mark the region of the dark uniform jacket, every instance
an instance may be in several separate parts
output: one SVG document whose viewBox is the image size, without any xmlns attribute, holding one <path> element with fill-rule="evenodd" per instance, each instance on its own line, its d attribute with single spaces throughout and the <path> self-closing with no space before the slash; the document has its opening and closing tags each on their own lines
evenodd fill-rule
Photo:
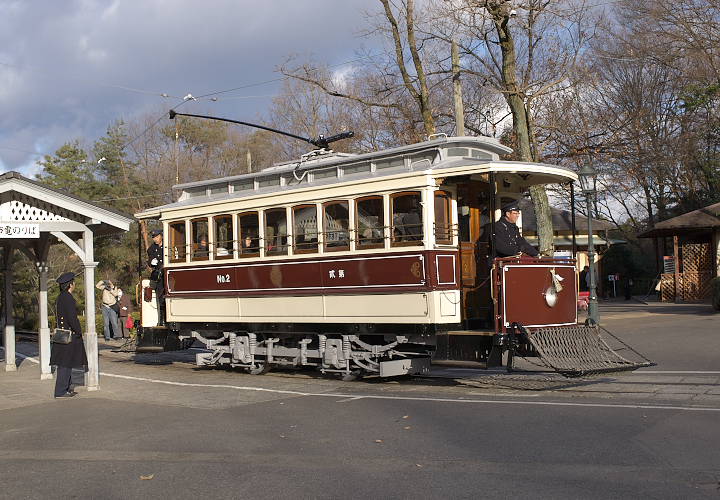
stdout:
<svg viewBox="0 0 720 500">
<path fill-rule="evenodd" d="M 531 245 L 521 236 L 517 225 L 509 222 L 504 216 L 500 220 L 495 223 L 495 257 L 507 257 L 516 255 L 521 252 L 534 257 L 539 254 L 536 248 Z M 482 236 L 480 240 L 486 242 L 489 240 L 491 229 L 488 223 L 484 228 Z"/>
<path fill-rule="evenodd" d="M 58 327 L 70 329 L 73 332 L 71 344 L 63 344 L 53 343 L 51 349 L 51 355 L 50 364 L 64 367 L 75 368 L 86 367 L 88 363 L 84 346 L 81 327 L 78 317 L 77 312 L 76 302 L 73 296 L 67 291 L 62 291 L 58 297 L 56 305 L 56 320 Z"/>
<path fill-rule="evenodd" d="M 162 281 L 163 255 L 163 251 L 162 246 L 154 242 L 150 246 L 147 251 L 148 257 L 148 264 L 152 269 L 150 279 L 154 281 Z M 153 259 L 157 259 L 157 264 L 155 265 L 152 264 Z"/>
<path fill-rule="evenodd" d="M 131 299 L 128 294 L 123 293 L 122 297 L 120 298 L 119 303 L 120 308 L 119 315 L 121 318 L 125 318 L 130 315 L 131 315 L 133 311 L 133 307 Z"/>
</svg>

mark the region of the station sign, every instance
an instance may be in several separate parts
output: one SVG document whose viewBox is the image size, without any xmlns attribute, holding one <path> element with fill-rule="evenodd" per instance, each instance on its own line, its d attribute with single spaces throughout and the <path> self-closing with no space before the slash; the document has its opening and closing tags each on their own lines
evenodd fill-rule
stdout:
<svg viewBox="0 0 720 500">
<path fill-rule="evenodd" d="M 39 224 L 19 223 L 0 223 L 0 239 L 36 239 L 40 237 L 40 233 Z"/>
</svg>

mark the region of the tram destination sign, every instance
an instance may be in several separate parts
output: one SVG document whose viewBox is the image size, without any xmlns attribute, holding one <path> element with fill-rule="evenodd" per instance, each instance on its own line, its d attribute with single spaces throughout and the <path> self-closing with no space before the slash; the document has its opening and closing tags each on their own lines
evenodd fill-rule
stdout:
<svg viewBox="0 0 720 500">
<path fill-rule="evenodd" d="M 0 239 L 36 239 L 40 237 L 39 224 L 17 223 L 4 223 L 0 222 Z"/>
</svg>

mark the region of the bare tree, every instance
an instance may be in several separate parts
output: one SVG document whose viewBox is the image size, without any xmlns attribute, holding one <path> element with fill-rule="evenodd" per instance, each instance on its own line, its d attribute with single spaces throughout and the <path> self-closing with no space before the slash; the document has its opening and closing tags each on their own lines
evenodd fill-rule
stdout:
<svg viewBox="0 0 720 500">
<path fill-rule="evenodd" d="M 447 18 L 437 33 L 448 42 L 452 36 L 459 40 L 467 62 L 464 69 L 467 74 L 475 77 L 479 85 L 492 88 L 503 97 L 512 116 L 512 144 L 515 150 L 515 158 L 522 161 L 543 161 L 542 145 L 538 141 L 534 109 L 541 101 L 554 93 L 565 92 L 575 84 L 573 70 L 580 52 L 587 44 L 593 33 L 589 25 L 584 2 L 551 2 L 547 0 L 531 0 L 520 2 L 505 0 L 451 0 L 436 3 L 436 13 Z M 530 191 L 538 221 L 538 233 L 541 253 L 550 254 L 553 250 L 553 229 L 547 194 L 543 186 L 532 186 Z"/>
</svg>

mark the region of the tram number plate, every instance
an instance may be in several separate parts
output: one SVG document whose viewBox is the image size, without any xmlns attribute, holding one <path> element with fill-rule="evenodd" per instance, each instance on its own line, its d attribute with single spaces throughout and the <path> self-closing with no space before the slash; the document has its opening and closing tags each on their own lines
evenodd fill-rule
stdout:
<svg viewBox="0 0 720 500">
<path fill-rule="evenodd" d="M 231 282 L 231 278 L 230 274 L 217 274 L 217 282 L 218 284 L 225 283 L 229 283 Z"/>
</svg>

